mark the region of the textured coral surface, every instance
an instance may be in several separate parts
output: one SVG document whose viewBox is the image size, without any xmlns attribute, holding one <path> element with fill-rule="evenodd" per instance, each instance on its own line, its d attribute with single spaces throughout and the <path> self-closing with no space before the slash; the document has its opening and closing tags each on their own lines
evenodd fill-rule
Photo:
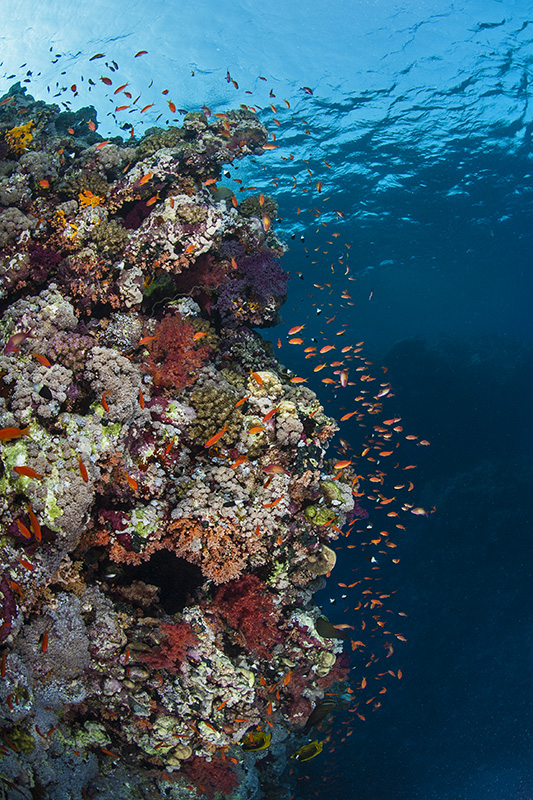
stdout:
<svg viewBox="0 0 533 800">
<path fill-rule="evenodd" d="M 275 322 L 288 282 L 280 261 L 284 249 L 272 228 L 266 234 L 259 221 L 259 201 L 239 205 L 206 187 L 225 163 L 263 151 L 267 133 L 251 111 L 228 112 L 224 125 L 201 114 L 186 114 L 182 128 L 152 129 L 143 139 L 105 143 L 80 125 L 84 117 L 34 100 L 14 86 L 10 102 L 0 106 L 0 295 L 1 560 L 0 577 L 0 723 L 2 774 L 8 797 L 67 799 L 86 798 L 289 797 L 289 782 L 281 776 L 291 741 L 325 691 L 343 691 L 342 637 L 322 638 L 314 627 L 320 613 L 311 599 L 333 563 L 327 549 L 353 507 L 350 473 L 330 475 L 323 459 L 336 427 L 311 390 L 294 383 L 255 329 Z M 270 748 L 255 752 L 241 749 L 246 734 L 263 728 L 272 733 Z M 267 197 L 269 213 L 275 218 L 276 202 Z M 21 106 L 31 123 L 20 124 Z"/>
</svg>

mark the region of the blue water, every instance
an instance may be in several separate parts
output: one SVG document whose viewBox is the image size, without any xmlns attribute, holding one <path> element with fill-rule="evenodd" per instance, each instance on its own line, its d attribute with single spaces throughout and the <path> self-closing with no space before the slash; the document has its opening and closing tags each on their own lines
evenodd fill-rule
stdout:
<svg viewBox="0 0 533 800">
<path fill-rule="evenodd" d="M 298 348 L 284 344 L 288 326 L 306 323 L 305 336 L 331 342 L 344 322 L 375 363 L 386 366 L 396 395 L 388 407 L 403 418 L 404 427 L 432 441 L 431 448 L 417 448 L 417 502 L 438 510 L 429 520 L 414 518 L 400 545 L 400 565 L 383 571 L 383 585 L 397 592 L 398 609 L 409 614 L 404 629 L 408 640 L 394 657 L 404 673 L 365 722 L 341 717 L 331 721 L 329 750 L 300 770 L 297 800 L 313 797 L 370 800 L 532 800 L 533 764 L 531 757 L 531 489 L 533 328 L 531 314 L 533 232 L 531 227 L 533 18 L 526 0 L 454 2 L 373 0 L 227 2 L 73 3 L 13 1 L 0 33 L 1 87 L 27 74 L 28 89 L 35 97 L 97 107 L 101 134 L 116 133 L 113 96 L 98 80 L 103 67 L 88 58 L 101 51 L 120 66 L 114 83 L 129 81 L 154 108 L 135 122 L 136 135 L 152 125 L 159 113 L 170 119 L 161 90 L 166 87 L 176 106 L 195 111 L 204 103 L 216 113 L 243 103 L 257 106 L 280 148 L 228 172 L 228 186 L 235 177 L 277 197 L 281 221 L 277 224 L 290 247 L 283 264 L 292 276 L 282 325 L 264 335 L 284 342 L 279 357 L 312 385 L 332 410 L 342 415 L 343 401 L 320 383 Z M 341 604 L 340 589 L 328 589 L 320 600 Z M 343 435 L 357 443 L 357 430 L 343 427 Z M 348 576 L 357 559 L 341 566 Z M 225 80 L 228 69 L 239 88 Z"/>
</svg>

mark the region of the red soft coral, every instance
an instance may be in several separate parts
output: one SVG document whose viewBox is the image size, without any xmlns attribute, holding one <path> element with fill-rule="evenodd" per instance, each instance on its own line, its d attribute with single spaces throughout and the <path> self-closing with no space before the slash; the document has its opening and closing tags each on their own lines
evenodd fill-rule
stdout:
<svg viewBox="0 0 533 800">
<path fill-rule="evenodd" d="M 210 799 L 216 795 L 224 797 L 228 796 L 238 784 L 238 780 L 233 767 L 225 761 L 218 758 L 208 762 L 203 758 L 196 756 L 185 762 L 183 770 L 189 780 L 199 788 Z"/>
<path fill-rule="evenodd" d="M 199 370 L 208 359 L 211 349 L 207 343 L 193 341 L 195 330 L 192 324 L 177 314 L 165 316 L 156 327 L 153 339 L 149 345 L 150 357 L 149 369 L 152 373 L 155 385 L 167 388 L 182 388 L 192 385 L 195 381 Z"/>
<path fill-rule="evenodd" d="M 277 626 L 280 615 L 274 604 L 272 597 L 265 585 L 255 575 L 247 575 L 237 580 L 229 583 L 219 589 L 215 595 L 214 606 L 219 616 L 243 638 L 243 645 L 247 651 L 252 651 L 262 658 L 270 659 L 273 646 L 283 640 Z"/>
<path fill-rule="evenodd" d="M 171 673 L 175 673 L 182 661 L 186 659 L 188 649 L 196 647 L 198 643 L 198 638 L 187 622 L 179 622 L 174 624 L 162 622 L 160 630 L 165 636 L 164 640 L 161 644 L 159 651 L 154 653 L 146 653 L 142 655 L 142 660 L 155 669 L 163 669 L 167 670 Z"/>
</svg>

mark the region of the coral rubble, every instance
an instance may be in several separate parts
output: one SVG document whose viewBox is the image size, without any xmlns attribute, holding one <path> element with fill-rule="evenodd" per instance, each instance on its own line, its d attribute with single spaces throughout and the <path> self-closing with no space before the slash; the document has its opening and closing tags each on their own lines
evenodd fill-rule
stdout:
<svg viewBox="0 0 533 800">
<path fill-rule="evenodd" d="M 329 473 L 323 458 L 336 428 L 310 389 L 294 383 L 254 328 L 275 323 L 288 281 L 279 261 L 284 249 L 273 230 L 262 229 L 258 202 L 235 203 L 231 193 L 211 188 L 223 164 L 263 151 L 267 133 L 251 111 L 229 111 L 223 125 L 200 114 L 185 115 L 182 128 L 152 129 L 140 140 L 104 142 L 81 123 L 96 116 L 90 108 L 68 116 L 14 88 L 0 110 L 0 322 L 1 534 L 0 615 L 0 726 L 3 781 L 23 798 L 158 797 L 164 787 L 168 797 L 265 797 L 282 773 L 292 734 L 301 730 L 315 703 L 345 679 L 339 638 L 321 638 L 314 625 L 321 614 L 311 598 L 336 561 L 331 544 L 354 504 L 349 478 Z M 263 729 L 271 734 L 269 747 L 256 752 L 240 747 L 247 734 Z M 273 219 L 277 204 L 267 198 Z M 285 780 L 275 796 L 285 797 Z"/>
</svg>

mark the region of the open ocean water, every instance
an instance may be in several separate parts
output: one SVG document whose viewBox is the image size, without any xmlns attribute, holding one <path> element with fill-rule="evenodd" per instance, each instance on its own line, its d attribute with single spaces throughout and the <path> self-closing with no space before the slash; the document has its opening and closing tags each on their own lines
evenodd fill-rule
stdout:
<svg viewBox="0 0 533 800">
<path fill-rule="evenodd" d="M 339 416 L 349 411 L 342 393 L 323 384 L 300 348 L 287 345 L 287 328 L 305 324 L 305 342 L 335 343 L 335 332 L 344 325 L 353 339 L 364 340 L 367 358 L 386 368 L 396 396 L 387 403 L 407 431 L 431 442 L 431 447 L 412 446 L 410 457 L 416 465 L 416 503 L 436 513 L 412 519 L 398 542 L 399 565 L 384 564 L 382 582 L 405 617 L 405 641 L 395 646 L 394 667 L 403 673 L 364 721 L 340 714 L 329 722 L 330 749 L 299 769 L 297 800 L 533 800 L 532 713 L 532 396 L 533 389 L 532 254 L 533 14 L 526 0 L 446 2 L 442 0 L 231 1 L 69 2 L 1 0 L 0 81 L 3 94 L 16 79 L 28 77 L 28 91 L 39 99 L 74 102 L 69 87 L 76 82 L 79 95 L 72 107 L 95 104 L 103 135 L 116 132 L 112 97 L 88 85 L 90 55 L 103 51 L 155 106 L 135 134 L 150 126 L 161 111 L 161 88 L 168 86 L 176 106 L 192 111 L 205 104 L 214 112 L 255 103 L 261 119 L 277 137 L 278 149 L 227 173 L 277 198 L 280 220 L 276 225 L 290 247 L 281 262 L 291 278 L 281 326 L 262 332 L 275 343 L 281 337 L 280 359 L 317 390 L 329 413 Z M 349 577 L 362 555 L 353 550 L 319 598 L 327 612 L 347 604 L 337 583 Z M 340 433 L 357 451 L 359 431 L 346 422 Z M 341 619 L 358 624 L 355 610 Z M 226 82 L 227 70 L 240 88 Z"/>
</svg>

